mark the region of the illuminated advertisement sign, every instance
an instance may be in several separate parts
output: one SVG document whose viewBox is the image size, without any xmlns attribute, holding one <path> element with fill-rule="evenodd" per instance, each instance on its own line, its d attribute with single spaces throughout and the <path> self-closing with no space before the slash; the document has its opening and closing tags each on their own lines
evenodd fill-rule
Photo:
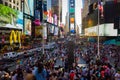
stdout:
<svg viewBox="0 0 120 80">
<path fill-rule="evenodd" d="M 47 39 L 47 27 L 44 26 L 43 29 L 44 33 L 43 31 L 43 35 L 44 39 Z"/>
<path fill-rule="evenodd" d="M 47 20 L 47 0 L 43 0 L 43 12 L 44 10 L 43 15 L 43 20 Z"/>
<path fill-rule="evenodd" d="M 70 26 L 70 31 L 71 33 L 75 33 L 75 28 L 74 27 L 75 25 L 71 23 Z"/>
<path fill-rule="evenodd" d="M 58 34 L 58 29 L 59 31 L 58 27 L 55 27 L 54 34 L 56 37 Z"/>
<path fill-rule="evenodd" d="M 43 26 L 36 26 L 35 29 L 35 37 L 38 38 L 42 37 Z"/>
<path fill-rule="evenodd" d="M 13 28 L 19 29 L 23 29 L 23 13 L 19 11 L 13 9 L 9 7 L 2 4 L 0 4 L 0 27 Z"/>
<path fill-rule="evenodd" d="M 49 24 L 48 27 L 48 32 L 50 33 L 54 33 L 54 26 Z"/>
<path fill-rule="evenodd" d="M 69 22 L 70 20 L 70 31 L 71 33 L 75 33 L 75 0 L 68 0 L 70 1 L 69 4 L 69 11 L 70 15 L 69 18 L 70 16 Z"/>
<path fill-rule="evenodd" d="M 27 19 L 25 19 L 25 34 L 27 35 L 31 35 L 31 20 Z"/>
<path fill-rule="evenodd" d="M 24 0 L 25 12 L 27 14 L 33 16 L 34 14 L 34 6 L 33 8 L 34 4 L 34 0 Z"/>
<path fill-rule="evenodd" d="M 69 12 L 72 13 L 76 12 L 75 11 L 75 0 L 70 0 L 69 4 L 70 2 L 70 7 L 68 8 L 70 8 Z"/>
<path fill-rule="evenodd" d="M 10 36 L 10 42 L 11 46 L 13 43 L 18 43 L 16 42 L 21 43 L 21 32 L 20 31 L 16 31 L 12 30 Z"/>
<path fill-rule="evenodd" d="M 114 27 L 113 23 L 109 23 L 111 24 L 103 24 L 99 25 L 99 36 L 117 36 L 117 29 L 114 29 Z M 86 28 L 85 31 L 85 35 L 88 36 L 98 36 L 98 26 L 92 26 L 94 27 Z"/>
<path fill-rule="evenodd" d="M 40 19 L 40 11 L 39 10 L 35 10 L 35 17 L 36 19 Z"/>
<path fill-rule="evenodd" d="M 57 16 L 58 15 L 54 14 L 54 24 L 57 25 L 58 24 L 57 20 L 58 22 L 57 17 Z"/>
</svg>

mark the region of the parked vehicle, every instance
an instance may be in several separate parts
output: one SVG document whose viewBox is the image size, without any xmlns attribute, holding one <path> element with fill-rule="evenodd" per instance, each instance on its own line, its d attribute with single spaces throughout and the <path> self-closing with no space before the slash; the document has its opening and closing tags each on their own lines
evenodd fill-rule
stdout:
<svg viewBox="0 0 120 80">
<path fill-rule="evenodd" d="M 17 53 L 15 52 L 11 52 L 3 54 L 3 58 L 6 59 L 14 58 L 17 57 Z"/>
</svg>

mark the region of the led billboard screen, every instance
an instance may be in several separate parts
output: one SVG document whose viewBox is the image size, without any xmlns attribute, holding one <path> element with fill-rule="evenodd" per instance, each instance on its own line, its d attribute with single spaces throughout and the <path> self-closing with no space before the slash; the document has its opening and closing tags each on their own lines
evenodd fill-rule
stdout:
<svg viewBox="0 0 120 80">
<path fill-rule="evenodd" d="M 23 13 L 19 11 L 13 9 L 9 7 L 2 4 L 0 4 L 0 27 L 14 28 L 19 29 L 23 29 Z"/>
<path fill-rule="evenodd" d="M 25 22 L 25 34 L 27 35 L 31 35 L 31 20 L 27 19 L 26 18 L 24 24 Z"/>
<path fill-rule="evenodd" d="M 24 0 L 25 13 L 32 16 L 34 15 L 34 6 L 33 8 L 34 4 L 34 0 Z"/>
</svg>

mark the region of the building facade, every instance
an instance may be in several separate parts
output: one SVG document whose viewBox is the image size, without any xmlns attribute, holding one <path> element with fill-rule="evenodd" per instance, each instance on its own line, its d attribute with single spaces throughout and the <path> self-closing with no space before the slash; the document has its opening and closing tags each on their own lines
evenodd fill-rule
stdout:
<svg viewBox="0 0 120 80">
<path fill-rule="evenodd" d="M 87 7 L 84 5 L 83 11 L 82 15 L 83 15 L 82 19 L 83 21 L 82 25 L 84 30 L 84 34 L 88 36 L 98 36 L 96 35 L 103 36 L 117 36 L 118 34 L 117 28 L 116 30 L 114 27 L 114 21 L 116 17 L 120 16 L 120 5 L 119 0 L 117 0 L 118 2 L 113 1 L 115 0 L 108 0 L 110 1 L 105 0 L 101 0 L 101 7 L 97 7 L 99 6 L 97 0 L 91 0 L 85 3 L 89 6 Z M 99 29 L 99 34 L 98 31 L 98 27 Z M 86 11 L 84 10 L 89 9 Z M 88 0 L 84 0 L 86 1 Z M 99 25 L 98 23 L 99 21 Z"/>
<path fill-rule="evenodd" d="M 21 11 L 21 0 L 2 0 L 2 1 L 5 6 L 8 6 L 14 9 Z"/>
</svg>

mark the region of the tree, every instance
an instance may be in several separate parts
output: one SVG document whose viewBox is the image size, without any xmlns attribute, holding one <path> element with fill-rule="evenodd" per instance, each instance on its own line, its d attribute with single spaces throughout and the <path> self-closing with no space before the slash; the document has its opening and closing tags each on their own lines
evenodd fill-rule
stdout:
<svg viewBox="0 0 120 80">
<path fill-rule="evenodd" d="M 0 23 L 11 23 L 12 19 L 12 15 L 14 18 L 17 18 L 18 13 L 19 12 L 7 6 L 5 6 L 2 4 L 0 4 Z"/>
</svg>

